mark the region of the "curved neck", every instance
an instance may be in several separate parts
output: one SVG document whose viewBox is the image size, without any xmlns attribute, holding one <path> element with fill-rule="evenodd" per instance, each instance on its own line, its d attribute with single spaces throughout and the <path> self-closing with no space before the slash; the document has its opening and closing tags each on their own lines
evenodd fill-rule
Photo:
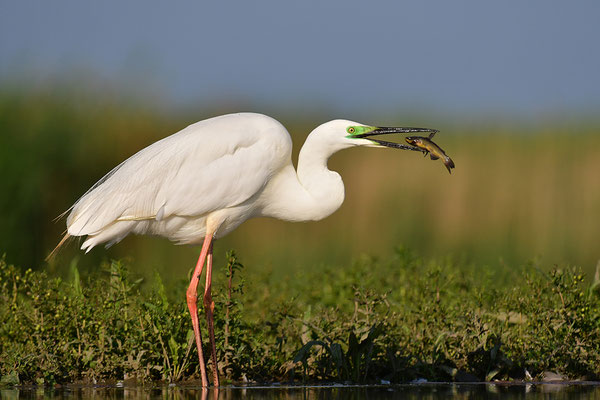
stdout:
<svg viewBox="0 0 600 400">
<path fill-rule="evenodd" d="M 337 172 L 329 170 L 327 166 L 328 159 L 340 149 L 330 146 L 317 132 L 313 131 L 307 138 L 299 154 L 297 172 L 298 179 L 300 183 L 318 204 L 316 208 L 328 216 L 340 207 L 344 199 L 344 185 L 341 177 Z"/>
<path fill-rule="evenodd" d="M 318 135 L 312 133 L 307 138 L 299 153 L 297 172 L 298 178 L 303 187 L 311 193 L 315 197 L 320 197 L 322 191 L 327 191 L 329 184 L 334 183 L 342 184 L 342 192 L 344 187 L 339 174 L 328 169 L 327 164 L 328 160 L 336 151 L 325 145 Z"/>
<path fill-rule="evenodd" d="M 338 150 L 329 146 L 317 135 L 313 132 L 307 139 L 301 150 L 299 155 L 297 171 L 292 167 L 291 163 L 272 179 L 265 191 L 265 198 L 269 200 L 264 203 L 261 215 L 292 221 L 320 220 L 330 215 L 340 207 L 344 200 L 344 187 L 343 182 L 339 174 L 327 168 L 327 159 Z"/>
</svg>

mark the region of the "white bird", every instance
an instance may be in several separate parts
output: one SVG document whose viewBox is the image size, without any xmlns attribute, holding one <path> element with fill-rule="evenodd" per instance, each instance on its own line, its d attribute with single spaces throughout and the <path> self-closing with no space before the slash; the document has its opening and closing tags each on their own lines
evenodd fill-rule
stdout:
<svg viewBox="0 0 600 400">
<path fill-rule="evenodd" d="M 86 253 L 99 244 L 113 245 L 130 233 L 163 236 L 179 244 L 202 244 L 202 249 L 187 292 L 187 300 L 196 340 L 203 386 L 208 386 L 197 313 L 197 286 L 205 261 L 207 265 L 204 301 L 211 344 L 214 386 L 219 386 L 213 323 L 214 303 L 211 296 L 212 252 L 213 240 L 229 233 L 246 220 L 253 217 L 272 217 L 289 221 L 321 220 L 336 211 L 344 201 L 344 185 L 339 174 L 327 168 L 328 158 L 337 151 L 354 146 L 387 147 L 421 151 L 413 146 L 369 138 L 373 135 L 437 131 L 424 128 L 386 128 L 370 126 L 347 120 L 334 120 L 320 125 L 309 134 L 300 152 L 296 171 L 291 161 L 292 141 L 285 127 L 276 120 L 264 115 L 251 113 L 239 113 L 216 117 L 198 122 L 143 149 L 116 167 L 96 183 L 68 210 L 67 232 L 50 257 L 72 236 L 87 236 L 81 247 Z"/>
</svg>

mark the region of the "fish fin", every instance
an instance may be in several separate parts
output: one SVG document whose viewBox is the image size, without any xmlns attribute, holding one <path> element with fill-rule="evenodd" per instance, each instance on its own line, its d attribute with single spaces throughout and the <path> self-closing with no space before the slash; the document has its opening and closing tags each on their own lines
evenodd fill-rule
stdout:
<svg viewBox="0 0 600 400">
<path fill-rule="evenodd" d="M 434 131 L 430 133 L 428 137 L 428 139 L 431 139 L 435 136 L 436 132 Z"/>
<path fill-rule="evenodd" d="M 440 158 L 432 153 L 430 155 L 431 160 L 436 160 Z"/>
<path fill-rule="evenodd" d="M 444 159 L 444 163 L 450 174 L 452 168 L 455 168 L 455 165 L 453 161 L 450 157 L 446 157 L 445 161 Z"/>
<path fill-rule="evenodd" d="M 425 156 L 426 158 L 429 153 L 429 151 L 425 150 L 423 150 L 424 156 L 424 158 Z"/>
</svg>

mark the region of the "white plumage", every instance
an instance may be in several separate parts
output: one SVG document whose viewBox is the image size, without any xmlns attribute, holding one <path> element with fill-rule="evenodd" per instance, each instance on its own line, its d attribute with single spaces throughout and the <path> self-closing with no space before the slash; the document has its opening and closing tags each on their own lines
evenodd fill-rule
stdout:
<svg viewBox="0 0 600 400">
<path fill-rule="evenodd" d="M 88 236 L 81 248 L 87 251 L 102 243 L 113 244 L 121 240 L 130 233 L 160 235 L 181 244 L 201 243 L 205 235 L 207 220 L 216 225 L 215 237 L 221 237 L 234 229 L 246 219 L 257 216 L 269 216 L 289 220 L 317 220 L 327 216 L 340 206 L 344 199 L 343 185 L 338 174 L 326 169 L 327 158 L 335 151 L 351 145 L 374 145 L 366 139 L 346 139 L 345 127 L 362 124 L 342 120 L 332 121 L 317 128 L 307 140 L 299 161 L 298 174 L 294 171 L 291 160 L 292 143 L 288 131 L 277 121 L 264 115 L 248 113 L 239 113 L 212 118 L 194 124 L 141 150 L 108 173 L 74 204 L 67 219 L 68 235 L 73 236 Z M 340 128 L 335 136 L 329 132 L 336 126 Z M 323 178 L 315 184 L 311 177 Z M 307 161 L 313 161 L 315 165 L 307 165 Z"/>
<path fill-rule="evenodd" d="M 208 386 L 197 313 L 197 286 L 205 261 L 207 266 L 204 301 L 211 344 L 213 366 L 217 363 L 212 314 L 214 306 L 211 296 L 212 238 L 224 236 L 249 218 L 260 216 L 271 217 L 292 221 L 320 220 L 339 208 L 344 199 L 344 187 L 340 174 L 327 169 L 327 160 L 334 153 L 350 146 L 393 147 L 420 151 L 416 147 L 366 138 L 374 135 L 394 133 L 427 132 L 432 130 L 420 128 L 377 128 L 346 120 L 334 120 L 321 125 L 311 132 L 300 152 L 296 172 L 291 161 L 292 142 L 288 132 L 279 122 L 265 115 L 242 113 L 221 116 L 198 122 L 141 150 L 108 173 L 72 206 L 67 221 L 67 232 L 57 249 L 71 236 L 87 236 L 81 247 L 87 252 L 101 243 L 115 244 L 131 233 L 162 236 L 181 244 L 204 244 L 187 293 L 187 300 L 195 335 L 203 386 Z M 213 382 L 218 386 L 217 368 L 213 368 Z"/>
</svg>

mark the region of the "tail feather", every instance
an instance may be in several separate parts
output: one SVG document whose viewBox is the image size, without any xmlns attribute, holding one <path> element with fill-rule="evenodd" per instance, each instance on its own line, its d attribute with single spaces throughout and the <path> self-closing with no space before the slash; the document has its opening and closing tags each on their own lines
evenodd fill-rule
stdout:
<svg viewBox="0 0 600 400">
<path fill-rule="evenodd" d="M 53 219 L 53 222 L 57 222 L 58 221 L 64 217 L 73 209 L 74 205 L 73 205 L 62 213 Z"/>
<path fill-rule="evenodd" d="M 68 233 L 65 233 L 63 237 L 56 247 L 55 247 L 45 259 L 46 262 L 49 262 L 53 260 L 58 252 L 72 236 L 67 232 Z"/>
<path fill-rule="evenodd" d="M 141 221 L 119 221 L 111 224 L 106 227 L 99 232 L 92 235 L 88 235 L 81 247 L 86 253 L 96 246 L 103 243 L 107 243 L 107 248 L 120 241 L 131 232 L 134 231 L 135 228 Z"/>
</svg>

